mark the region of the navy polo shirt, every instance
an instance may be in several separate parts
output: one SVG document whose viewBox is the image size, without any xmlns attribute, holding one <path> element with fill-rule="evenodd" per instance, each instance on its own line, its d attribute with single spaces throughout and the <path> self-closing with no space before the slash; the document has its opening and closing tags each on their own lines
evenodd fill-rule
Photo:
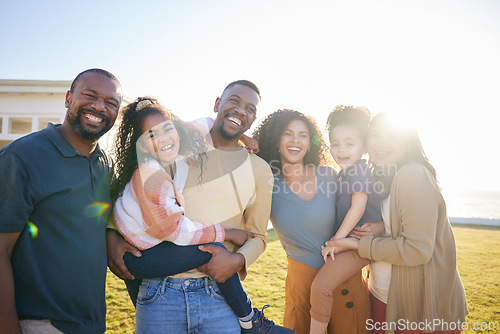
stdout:
<svg viewBox="0 0 500 334">
<path fill-rule="evenodd" d="M 335 233 L 338 231 L 347 213 L 351 206 L 351 200 L 353 192 L 363 192 L 368 194 L 367 204 L 363 215 L 356 226 L 360 226 L 367 222 L 371 222 L 382 221 L 380 201 L 380 197 L 374 190 L 374 179 L 368 165 L 366 164 L 365 160 L 360 160 L 345 170 L 339 171 L 337 178 L 337 192 L 336 211 L 337 213 L 335 227 Z"/>
<path fill-rule="evenodd" d="M 21 232 L 12 254 L 11 260 L 15 284 L 16 307 L 20 319 L 49 319 L 56 328 L 67 333 L 103 333 L 106 329 L 105 283 L 107 266 L 105 233 L 106 219 L 110 212 L 109 183 L 109 164 L 105 155 L 98 147 L 90 158 L 78 153 L 62 136 L 52 123 L 47 128 L 16 140 L 0 150 L 0 213 L 0 233 Z"/>
</svg>

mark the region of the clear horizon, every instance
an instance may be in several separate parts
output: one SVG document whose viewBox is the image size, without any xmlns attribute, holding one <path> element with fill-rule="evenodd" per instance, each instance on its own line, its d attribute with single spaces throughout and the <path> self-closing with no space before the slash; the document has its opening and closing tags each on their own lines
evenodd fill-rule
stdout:
<svg viewBox="0 0 500 334">
<path fill-rule="evenodd" d="M 492 146 L 500 143 L 498 132 L 500 76 L 500 2 L 492 0 L 461 2 L 446 0 L 410 2 L 388 1 L 274 1 L 257 0 L 253 2 L 225 1 L 145 1 L 140 3 L 129 1 L 89 1 L 83 4 L 54 1 L 40 1 L 4 2 L 0 14 L 0 79 L 72 80 L 80 71 L 92 67 L 106 68 L 118 77 L 126 94 L 131 97 L 152 95 L 181 118 L 188 120 L 210 115 L 215 99 L 229 82 L 244 78 L 256 82 L 263 96 L 254 128 L 267 114 L 282 108 L 292 108 L 314 117 L 323 130 L 328 113 L 336 104 L 364 105 L 374 113 L 392 111 L 412 120 L 419 130 L 425 150 L 437 170 L 441 187 L 447 191 L 468 190 L 500 191 L 500 157 Z"/>
</svg>

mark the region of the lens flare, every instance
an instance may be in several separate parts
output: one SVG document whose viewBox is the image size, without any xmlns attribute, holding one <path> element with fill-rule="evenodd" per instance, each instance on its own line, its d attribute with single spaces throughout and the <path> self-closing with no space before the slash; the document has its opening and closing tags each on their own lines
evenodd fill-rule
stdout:
<svg viewBox="0 0 500 334">
<path fill-rule="evenodd" d="M 28 231 L 33 239 L 38 237 L 38 228 L 35 224 L 30 221 L 28 221 Z"/>
<path fill-rule="evenodd" d="M 98 224 L 102 220 L 105 212 L 107 212 L 110 207 L 110 203 L 102 202 L 96 202 L 94 203 L 86 206 L 84 211 L 84 215 L 91 218 L 97 218 Z"/>
</svg>

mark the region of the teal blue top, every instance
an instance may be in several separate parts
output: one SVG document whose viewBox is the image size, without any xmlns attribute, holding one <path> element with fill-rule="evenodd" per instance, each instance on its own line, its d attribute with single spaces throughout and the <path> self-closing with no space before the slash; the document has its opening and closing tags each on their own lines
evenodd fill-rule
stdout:
<svg viewBox="0 0 500 334">
<path fill-rule="evenodd" d="M 335 206 L 335 197 L 337 187 L 335 170 L 330 167 L 321 166 L 316 168 L 317 186 L 315 197 L 308 201 L 304 201 L 293 192 L 278 174 L 274 176 L 274 185 L 271 212 L 271 221 L 276 232 L 288 257 L 293 260 L 317 269 L 321 268 L 324 262 L 321 252 L 321 246 L 334 235 L 336 211 Z"/>
</svg>

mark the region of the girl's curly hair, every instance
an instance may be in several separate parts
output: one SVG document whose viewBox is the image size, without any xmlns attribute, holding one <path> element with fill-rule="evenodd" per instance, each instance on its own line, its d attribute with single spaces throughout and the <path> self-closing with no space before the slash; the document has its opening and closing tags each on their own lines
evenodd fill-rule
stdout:
<svg viewBox="0 0 500 334">
<path fill-rule="evenodd" d="M 173 124 L 179 135 L 180 141 L 179 153 L 189 158 L 196 164 L 200 164 L 202 166 L 206 158 L 206 145 L 199 133 L 176 116 L 160 105 L 156 99 L 149 97 L 140 97 L 133 102 L 129 104 L 122 110 L 121 121 L 115 140 L 116 145 L 112 151 L 116 161 L 114 165 L 114 175 L 110 186 L 110 190 L 112 203 L 114 203 L 123 192 L 126 185 L 131 179 L 134 172 L 138 167 L 139 163 L 136 145 L 142 134 L 142 123 L 147 116 L 153 114 L 160 114 L 166 116 Z M 136 110 L 139 103 L 145 100 L 152 101 L 145 107 Z"/>
<path fill-rule="evenodd" d="M 281 109 L 267 116 L 259 125 L 253 133 L 253 137 L 258 141 L 259 147 L 258 155 L 272 166 L 275 174 L 281 172 L 282 167 L 280 153 L 278 148 L 281 135 L 291 121 L 296 120 L 300 120 L 307 126 L 311 142 L 311 147 L 304 157 L 304 164 L 317 166 L 322 165 L 331 165 L 332 161 L 328 147 L 316 122 L 313 118 L 295 110 Z"/>
</svg>

